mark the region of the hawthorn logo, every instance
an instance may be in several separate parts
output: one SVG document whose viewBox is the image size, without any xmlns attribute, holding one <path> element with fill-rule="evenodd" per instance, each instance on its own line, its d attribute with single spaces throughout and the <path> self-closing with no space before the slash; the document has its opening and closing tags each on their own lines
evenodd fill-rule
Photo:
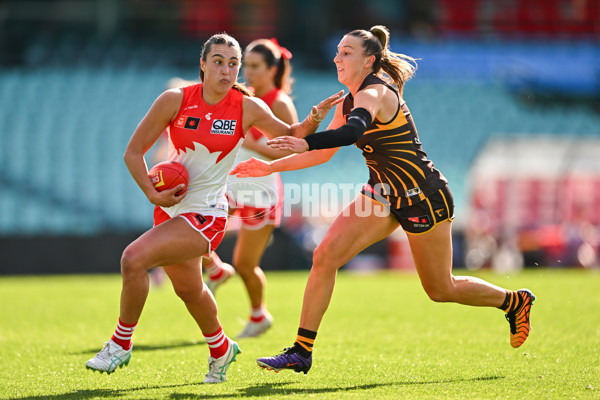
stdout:
<svg viewBox="0 0 600 400">
<path fill-rule="evenodd" d="M 201 118 L 186 116 L 181 116 L 176 120 L 174 125 L 177 127 L 186 129 L 197 130 L 200 122 Z"/>
</svg>

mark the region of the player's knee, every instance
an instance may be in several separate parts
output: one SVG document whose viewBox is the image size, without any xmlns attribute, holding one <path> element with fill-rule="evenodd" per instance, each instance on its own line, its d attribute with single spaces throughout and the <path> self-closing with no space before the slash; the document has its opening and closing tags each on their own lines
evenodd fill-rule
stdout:
<svg viewBox="0 0 600 400">
<path fill-rule="evenodd" d="M 327 256 L 325 251 L 323 251 L 321 245 L 319 245 L 313 252 L 312 262 L 313 266 L 313 268 L 318 268 L 322 265 L 325 265 L 326 261 L 325 261 Z"/>
<path fill-rule="evenodd" d="M 174 291 L 179 298 L 185 303 L 193 302 L 196 297 L 201 293 L 202 289 L 198 287 L 194 287 L 190 285 L 174 285 Z M 208 290 L 206 287 L 204 290 Z"/>
<path fill-rule="evenodd" d="M 444 285 L 433 285 L 425 286 L 424 284 L 424 289 L 431 300 L 435 302 L 451 302 L 452 300 L 451 291 Z"/>
<path fill-rule="evenodd" d="M 249 276 L 247 275 L 251 274 L 254 269 L 254 267 L 257 265 L 253 265 L 246 260 L 242 257 L 234 257 L 232 261 L 232 265 L 234 266 L 236 271 L 240 277 Z"/>
<path fill-rule="evenodd" d="M 141 254 L 137 251 L 131 246 L 128 246 L 122 254 L 121 259 L 121 272 L 124 277 L 136 275 L 136 274 L 147 273 L 142 263 L 142 259 Z"/>
<path fill-rule="evenodd" d="M 313 251 L 313 269 L 323 270 L 326 269 L 336 269 L 340 266 L 336 264 L 336 259 L 332 255 L 331 251 L 329 251 L 326 245 L 321 244 Z"/>
<path fill-rule="evenodd" d="M 252 278 L 256 276 L 255 269 L 257 267 L 250 266 L 250 265 L 238 267 L 238 265 L 236 265 L 236 271 L 241 278 L 245 281 Z"/>
</svg>

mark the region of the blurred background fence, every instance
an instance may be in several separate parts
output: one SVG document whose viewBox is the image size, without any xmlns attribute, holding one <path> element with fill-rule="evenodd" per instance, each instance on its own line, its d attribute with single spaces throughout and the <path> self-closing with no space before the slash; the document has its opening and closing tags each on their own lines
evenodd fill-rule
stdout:
<svg viewBox="0 0 600 400">
<path fill-rule="evenodd" d="M 600 211 L 600 0 L 307 0 L 299 1 L 253 0 L 5 0 L 0 3 L 0 168 L 3 182 L 0 192 L 0 249 L 3 255 L 0 274 L 119 271 L 119 254 L 130 240 L 151 226 L 152 207 L 129 175 L 121 157 L 133 130 L 172 76 L 197 79 L 201 44 L 212 34 L 224 30 L 237 38 L 242 46 L 259 37 L 275 37 L 293 53 L 294 98 L 300 117 L 308 113 L 312 104 L 341 89 L 332 62 L 340 36 L 351 30 L 383 23 L 391 29 L 391 49 L 420 59 L 416 77 L 406 85 L 405 95 L 428 155 L 449 180 L 457 204 L 454 235 L 455 267 L 513 269 L 532 265 L 598 267 Z M 262 262 L 265 269 L 309 268 L 311 253 L 332 219 L 326 216 L 303 217 L 298 210 L 285 218 Z M 362 184 L 369 176 L 358 148 L 344 148 L 326 165 L 282 174 L 285 184 Z M 362 253 L 346 267 L 358 269 L 387 268 L 411 269 L 404 233 L 400 232 Z M 227 260 L 236 233 L 232 233 L 220 249 Z"/>
</svg>

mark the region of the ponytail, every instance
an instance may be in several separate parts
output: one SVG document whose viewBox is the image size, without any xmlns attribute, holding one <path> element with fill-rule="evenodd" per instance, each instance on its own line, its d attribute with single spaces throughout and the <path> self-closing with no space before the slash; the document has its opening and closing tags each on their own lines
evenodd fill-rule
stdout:
<svg viewBox="0 0 600 400">
<path fill-rule="evenodd" d="M 356 30 L 349 33 L 348 35 L 357 37 L 363 40 L 364 53 L 369 56 L 372 55 L 376 58 L 373 64 L 373 73 L 381 77 L 385 80 L 397 86 L 402 97 L 403 87 L 406 82 L 413 77 L 416 71 L 417 67 L 416 59 L 406 55 L 392 52 L 389 47 L 389 40 L 390 34 L 388 29 L 380 24 L 372 27 L 369 31 L 363 30 Z"/>
<path fill-rule="evenodd" d="M 235 82 L 233 85 L 233 89 L 237 90 L 244 94 L 245 95 L 250 97 L 254 97 L 254 94 L 243 84 L 239 82 Z"/>
<path fill-rule="evenodd" d="M 245 50 L 246 53 L 253 52 L 260 54 L 269 68 L 275 66 L 277 70 L 274 79 L 274 83 L 277 88 L 284 91 L 286 94 L 290 95 L 292 91 L 293 80 L 291 77 L 291 71 L 292 69 L 290 61 L 292 54 L 289 50 L 279 45 L 277 39 L 273 38 L 269 39 L 258 39 L 250 43 Z"/>
</svg>

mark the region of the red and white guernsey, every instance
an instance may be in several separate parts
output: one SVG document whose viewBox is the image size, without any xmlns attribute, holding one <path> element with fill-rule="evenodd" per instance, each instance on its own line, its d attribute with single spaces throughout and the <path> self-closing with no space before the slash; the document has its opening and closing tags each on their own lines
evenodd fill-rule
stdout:
<svg viewBox="0 0 600 400">
<path fill-rule="evenodd" d="M 235 176 L 230 176 L 228 182 L 228 192 L 232 197 L 238 207 L 246 206 L 262 208 L 268 208 L 276 205 L 283 200 L 283 193 L 282 182 L 279 173 L 273 173 L 262 177 L 244 178 L 238 178 Z M 240 162 L 245 161 L 253 157 L 262 160 L 272 161 L 269 157 L 244 147 L 241 147 L 236 157 L 235 166 Z M 271 109 L 275 100 L 284 92 L 281 89 L 275 88 L 259 98 L 261 98 Z M 267 139 L 257 128 L 251 127 L 247 134 L 259 142 L 266 143 Z"/>
<path fill-rule="evenodd" d="M 171 217 L 190 212 L 223 217 L 227 216 L 226 184 L 228 176 L 244 137 L 242 122 L 244 94 L 235 89 L 231 89 L 225 98 L 215 105 L 206 104 L 202 96 L 202 83 L 183 88 L 183 100 L 177 115 L 168 127 L 169 137 L 168 160 L 179 162 L 187 168 L 189 175 L 189 182 L 186 196 L 179 204 L 163 209 Z"/>
</svg>

